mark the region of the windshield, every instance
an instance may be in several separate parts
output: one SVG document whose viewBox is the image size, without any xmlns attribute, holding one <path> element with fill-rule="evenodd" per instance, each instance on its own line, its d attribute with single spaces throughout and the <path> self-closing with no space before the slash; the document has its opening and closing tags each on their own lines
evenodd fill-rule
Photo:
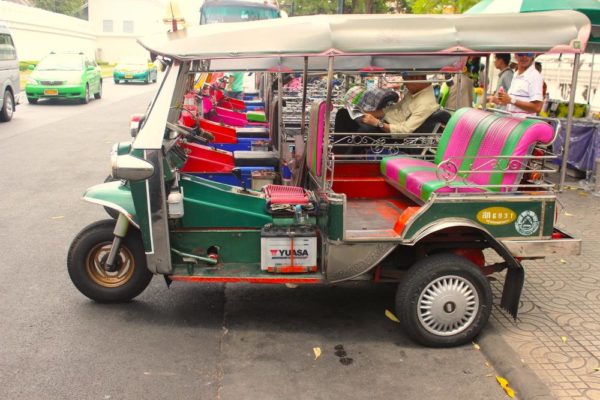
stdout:
<svg viewBox="0 0 600 400">
<path fill-rule="evenodd" d="M 206 6 L 202 7 L 200 24 L 205 24 L 229 22 L 240 22 L 278 18 L 279 16 L 278 11 L 274 8 L 270 7 L 250 6 L 237 6 L 216 5 L 212 6 Z"/>
<path fill-rule="evenodd" d="M 58 70 L 61 71 L 81 71 L 83 68 L 83 63 L 82 56 L 74 54 L 72 55 L 58 55 L 50 55 L 46 57 L 38 63 L 37 70 L 40 71 Z"/>
</svg>

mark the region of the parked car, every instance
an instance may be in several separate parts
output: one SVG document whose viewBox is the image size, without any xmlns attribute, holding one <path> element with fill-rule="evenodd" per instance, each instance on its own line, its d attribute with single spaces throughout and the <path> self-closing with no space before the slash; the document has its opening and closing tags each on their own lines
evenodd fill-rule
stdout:
<svg viewBox="0 0 600 400">
<path fill-rule="evenodd" d="M 51 53 L 41 60 L 36 67 L 30 66 L 33 71 L 25 86 L 26 95 L 29 103 L 34 104 L 41 98 L 58 98 L 77 99 L 84 104 L 88 103 L 93 93 L 94 99 L 100 99 L 102 95 L 102 81 L 101 70 L 95 61 L 82 53 Z"/>
<path fill-rule="evenodd" d="M 157 68 L 153 63 L 137 62 L 130 63 L 131 62 L 120 63 L 113 69 L 113 78 L 116 85 L 122 82 L 139 81 L 146 83 L 152 83 L 157 81 Z"/>
<path fill-rule="evenodd" d="M 19 64 L 15 46 L 8 28 L 5 24 L 0 22 L 0 121 L 6 122 L 12 119 L 16 106 L 16 100 L 20 91 L 19 74 Z"/>
</svg>

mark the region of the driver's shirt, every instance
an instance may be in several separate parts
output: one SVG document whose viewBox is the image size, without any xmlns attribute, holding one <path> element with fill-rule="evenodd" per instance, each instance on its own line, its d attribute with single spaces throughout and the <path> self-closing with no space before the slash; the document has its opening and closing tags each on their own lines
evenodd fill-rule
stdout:
<svg viewBox="0 0 600 400">
<path fill-rule="evenodd" d="M 399 136 L 408 134 L 413 132 L 426 121 L 425 120 L 439 108 L 432 86 L 431 85 L 414 94 L 407 91 L 401 101 L 393 105 L 383 109 L 384 115 L 384 119 L 390 126 L 390 133 L 394 136 Z"/>
<path fill-rule="evenodd" d="M 518 100 L 527 102 L 538 101 L 543 101 L 543 79 L 540 73 L 535 68 L 533 62 L 530 67 L 521 74 L 517 73 L 514 74 L 508 93 L 509 96 Z M 535 113 L 530 113 L 514 105 L 509 103 L 506 109 L 514 115 L 520 117 L 535 116 Z"/>
</svg>

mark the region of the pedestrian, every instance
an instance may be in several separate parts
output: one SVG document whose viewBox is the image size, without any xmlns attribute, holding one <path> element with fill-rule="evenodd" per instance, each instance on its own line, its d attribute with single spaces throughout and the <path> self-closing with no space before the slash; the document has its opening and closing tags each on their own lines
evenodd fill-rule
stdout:
<svg viewBox="0 0 600 400">
<path fill-rule="evenodd" d="M 239 99 L 242 99 L 244 83 L 244 72 L 233 72 L 228 74 L 228 79 L 226 87 L 226 93 L 228 97 Z"/>
<path fill-rule="evenodd" d="M 534 53 L 517 53 L 516 56 L 518 66 L 510 86 L 508 92 L 501 92 L 491 98 L 493 103 L 507 106 L 506 110 L 517 116 L 521 117 L 534 116 L 541 111 L 543 103 L 543 80 L 540 73 L 535 69 L 534 62 Z"/>
<path fill-rule="evenodd" d="M 498 79 L 498 83 L 495 91 L 496 95 L 501 86 L 505 92 L 508 92 L 513 78 L 514 72 L 509 66 L 511 58 L 511 55 L 508 53 L 496 53 L 495 55 L 494 64 L 495 68 L 499 70 Z"/>
</svg>

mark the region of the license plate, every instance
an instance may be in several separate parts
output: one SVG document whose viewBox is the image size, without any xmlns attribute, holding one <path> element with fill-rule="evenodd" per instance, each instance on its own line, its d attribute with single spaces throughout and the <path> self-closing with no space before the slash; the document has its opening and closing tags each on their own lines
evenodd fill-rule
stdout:
<svg viewBox="0 0 600 400">
<path fill-rule="evenodd" d="M 126 74 L 125 77 L 126 79 L 130 79 L 134 77 L 133 76 L 132 74 Z"/>
<path fill-rule="evenodd" d="M 53 96 L 58 95 L 58 90 L 54 89 L 45 89 L 44 91 L 44 95 Z"/>
</svg>

